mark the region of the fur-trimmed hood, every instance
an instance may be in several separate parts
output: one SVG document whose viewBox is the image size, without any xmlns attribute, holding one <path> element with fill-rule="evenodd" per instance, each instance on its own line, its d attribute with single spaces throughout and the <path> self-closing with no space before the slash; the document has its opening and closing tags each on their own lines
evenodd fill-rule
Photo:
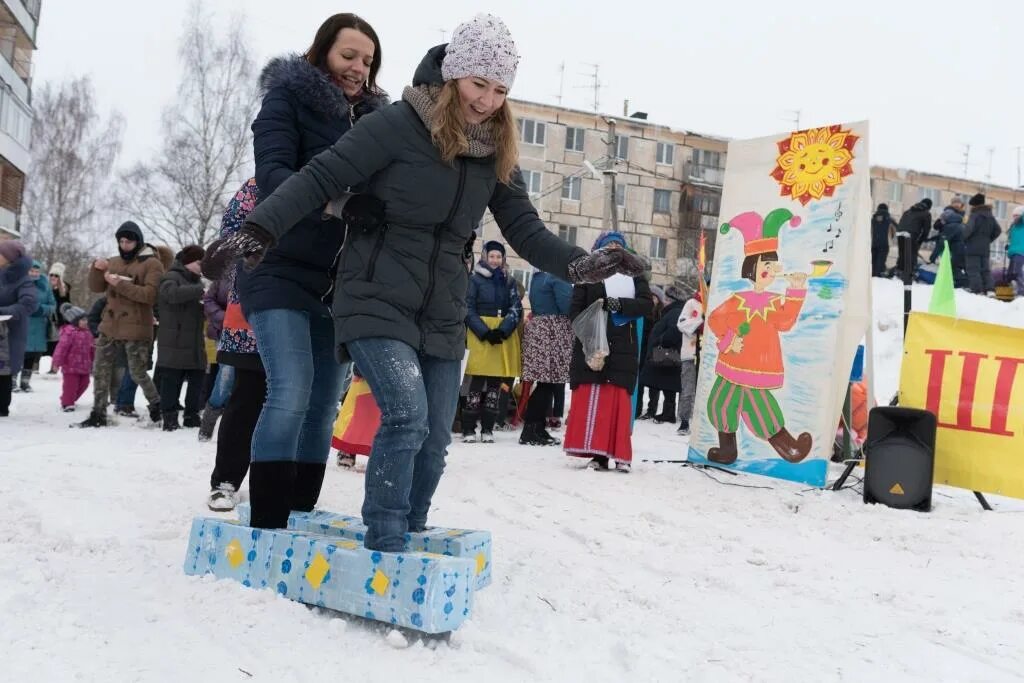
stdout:
<svg viewBox="0 0 1024 683">
<path fill-rule="evenodd" d="M 271 59 L 261 72 L 259 79 L 259 88 L 262 96 L 275 87 L 285 87 L 304 104 L 317 112 L 334 117 L 345 117 L 349 115 L 350 104 L 342 89 L 333 83 L 328 75 L 308 62 L 303 56 L 294 53 Z M 371 109 L 379 109 L 390 102 L 386 93 L 381 91 L 377 93 L 365 92 L 361 103 L 365 103 Z"/>
</svg>

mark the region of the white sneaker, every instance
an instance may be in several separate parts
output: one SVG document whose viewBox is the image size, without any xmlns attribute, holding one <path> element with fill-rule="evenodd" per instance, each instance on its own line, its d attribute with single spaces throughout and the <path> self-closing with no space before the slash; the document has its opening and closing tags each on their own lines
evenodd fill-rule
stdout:
<svg viewBox="0 0 1024 683">
<path fill-rule="evenodd" d="M 462 443 L 474 443 L 478 442 L 478 438 L 475 432 L 470 434 L 464 434 L 462 438 Z"/>
<path fill-rule="evenodd" d="M 615 471 L 626 474 L 630 473 L 631 469 L 631 464 L 625 462 L 615 461 Z"/>
<path fill-rule="evenodd" d="M 211 492 L 208 499 L 208 506 L 210 510 L 218 512 L 225 512 L 234 510 L 238 502 L 238 495 L 233 485 L 229 483 L 224 482 Z"/>
<path fill-rule="evenodd" d="M 494 437 L 492 432 L 482 432 L 480 435 L 480 441 L 483 443 L 494 443 Z"/>
</svg>

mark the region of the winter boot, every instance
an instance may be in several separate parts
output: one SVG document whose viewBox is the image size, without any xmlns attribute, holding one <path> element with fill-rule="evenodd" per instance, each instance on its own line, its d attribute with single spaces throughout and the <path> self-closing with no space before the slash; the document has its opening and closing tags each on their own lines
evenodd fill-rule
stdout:
<svg viewBox="0 0 1024 683">
<path fill-rule="evenodd" d="M 620 461 L 616 461 L 614 466 L 615 471 L 620 473 L 627 474 L 631 472 L 631 464 L 626 462 Z"/>
<path fill-rule="evenodd" d="M 176 431 L 180 428 L 178 421 L 178 413 L 175 411 L 170 411 L 162 414 L 162 430 L 166 432 Z"/>
<path fill-rule="evenodd" d="M 805 432 L 800 434 L 796 439 L 784 428 L 775 435 L 768 439 L 769 443 L 782 458 L 788 462 L 792 463 L 796 463 L 800 462 L 806 458 L 812 446 L 812 438 L 810 434 Z"/>
<path fill-rule="evenodd" d="M 310 512 L 314 509 L 320 494 L 326 470 L 326 464 L 299 462 L 295 464 L 296 472 L 290 503 L 290 509 L 299 511 Z"/>
<path fill-rule="evenodd" d="M 339 451 L 337 455 L 337 466 L 349 469 L 354 469 L 356 462 L 356 456 L 353 454 L 349 454 Z"/>
<path fill-rule="evenodd" d="M 195 413 L 189 413 L 184 415 L 183 420 L 183 426 L 186 428 L 197 428 L 201 426 L 201 419 L 199 415 Z"/>
<path fill-rule="evenodd" d="M 208 404 L 204 410 L 199 427 L 198 441 L 203 442 L 207 442 L 211 440 L 218 420 L 223 412 L 223 408 L 214 408 Z"/>
<path fill-rule="evenodd" d="M 98 412 L 94 410 L 90 412 L 88 418 L 81 422 L 71 426 L 75 427 L 88 428 L 104 427 L 108 426 L 108 421 L 105 412 Z"/>
<path fill-rule="evenodd" d="M 462 438 L 462 443 L 476 443 L 478 440 L 478 438 L 474 428 L 474 431 L 470 432 L 464 432 Z"/>
<path fill-rule="evenodd" d="M 561 440 L 557 438 L 552 435 L 544 428 L 543 423 L 538 424 L 538 432 L 541 437 L 547 442 L 545 445 L 561 445 Z"/>
<path fill-rule="evenodd" d="M 519 441 L 520 445 L 538 445 L 537 441 L 538 437 L 536 424 L 531 422 L 525 422 L 521 432 Z"/>
<path fill-rule="evenodd" d="M 690 426 L 688 421 L 682 420 L 675 434 L 682 436 L 688 436 L 690 433 Z"/>
<path fill-rule="evenodd" d="M 250 526 L 255 528 L 274 529 L 283 529 L 287 527 L 293 490 L 296 478 L 296 463 L 292 461 L 256 461 L 250 464 L 249 475 L 249 483 L 251 514 Z"/>
<path fill-rule="evenodd" d="M 600 471 L 608 471 L 609 467 L 609 459 L 605 456 L 595 456 L 587 465 L 588 470 L 589 469 Z"/>
<path fill-rule="evenodd" d="M 492 430 L 484 430 L 482 427 L 480 437 L 480 443 L 494 443 L 494 438 Z"/>
<path fill-rule="evenodd" d="M 33 371 L 29 369 L 24 369 L 21 371 L 19 387 L 21 392 L 31 392 L 32 390 L 30 383 L 31 378 L 33 374 Z"/>
<path fill-rule="evenodd" d="M 114 414 L 120 416 L 136 419 L 139 417 L 133 406 L 117 406 L 114 410 Z"/>
<path fill-rule="evenodd" d="M 225 512 L 234 510 L 238 502 L 238 495 L 236 489 L 231 483 L 224 482 L 219 484 L 216 488 L 212 490 L 208 498 L 208 508 L 213 511 L 218 512 Z"/>
<path fill-rule="evenodd" d="M 714 447 L 708 450 L 707 459 L 712 462 L 720 464 L 731 464 L 737 459 L 738 455 L 737 441 L 735 432 L 719 432 L 719 447 Z"/>
<path fill-rule="evenodd" d="M 161 423 L 162 413 L 160 407 L 160 402 L 158 400 L 153 402 L 148 405 L 148 410 L 150 418 L 153 423 Z"/>
</svg>

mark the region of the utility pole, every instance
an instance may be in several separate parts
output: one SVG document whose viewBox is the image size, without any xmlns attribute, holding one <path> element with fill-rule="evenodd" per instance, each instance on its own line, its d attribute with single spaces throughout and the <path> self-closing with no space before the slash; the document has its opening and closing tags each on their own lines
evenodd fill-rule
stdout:
<svg viewBox="0 0 1024 683">
<path fill-rule="evenodd" d="M 795 127 L 794 130 L 801 130 L 800 126 L 801 116 L 802 111 L 798 109 L 794 110 L 787 110 L 789 114 L 793 117 L 787 120 L 792 121 Z"/>
<path fill-rule="evenodd" d="M 1020 188 L 1022 184 L 1021 179 L 1021 149 L 1022 149 L 1019 145 L 1016 149 L 1017 155 L 1017 182 L 1016 187 Z"/>
<path fill-rule="evenodd" d="M 988 150 L 988 168 L 986 178 L 986 182 L 991 185 L 992 173 L 993 161 L 996 148 L 991 146 Z"/>
<path fill-rule="evenodd" d="M 559 73 L 560 71 L 559 88 L 557 99 L 558 105 L 561 106 L 563 101 L 564 87 L 565 73 L 565 69 L 566 65 L 564 60 L 560 63 Z"/>
<path fill-rule="evenodd" d="M 966 178 L 969 171 L 969 166 L 970 144 L 964 144 L 964 151 L 963 155 L 964 159 L 963 164 L 963 177 Z"/>
<path fill-rule="evenodd" d="M 585 64 L 593 69 L 593 73 L 581 74 L 588 76 L 593 79 L 592 84 L 587 86 L 578 86 L 593 90 L 593 109 L 596 114 L 600 111 L 600 93 L 601 85 L 599 77 L 599 64 Z"/>
<path fill-rule="evenodd" d="M 607 198 L 605 204 L 604 219 L 605 229 L 619 230 L 616 197 L 616 172 L 617 140 L 615 119 L 609 118 L 605 120 L 608 125 L 607 161 L 604 171 Z"/>
</svg>

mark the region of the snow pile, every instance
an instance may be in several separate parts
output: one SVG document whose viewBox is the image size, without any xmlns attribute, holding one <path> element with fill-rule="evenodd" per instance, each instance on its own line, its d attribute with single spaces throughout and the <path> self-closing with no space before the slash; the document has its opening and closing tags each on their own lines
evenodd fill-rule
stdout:
<svg viewBox="0 0 1024 683">
<path fill-rule="evenodd" d="M 158 681 L 203 680 L 232 681 L 572 681 L 1017 680 L 1024 667 L 1024 583 L 1019 580 L 1024 502 L 992 498 L 998 512 L 983 513 L 969 492 L 938 488 L 933 513 L 921 514 L 863 505 L 856 491 L 808 491 L 776 481 L 645 463 L 642 459 L 683 457 L 685 442 L 670 425 L 638 424 L 636 462 L 632 475 L 581 470 L 554 448 L 521 448 L 514 433 L 498 433 L 496 444 L 453 444 L 431 523 L 489 530 L 495 535 L 494 583 L 478 595 L 473 618 L 448 644 L 431 647 L 228 582 L 186 577 L 181 568 L 190 519 L 203 513 L 214 444 L 197 444 L 194 429 L 165 434 L 124 423 L 104 430 L 67 430 L 72 417 L 58 412 L 59 380 L 37 374 L 34 394 L 16 396 L 11 417 L 0 423 L 0 667 L 3 680 Z M 897 383 L 902 292 L 898 283 L 875 281 L 879 397 L 893 393 Z M 362 475 L 331 467 L 320 503 L 326 508 L 356 513 L 362 498 Z M 1024 307 L 959 294 L 957 302 L 964 317 L 1024 325 Z M 915 305 L 926 309 L 928 289 L 915 289 Z"/>
</svg>

